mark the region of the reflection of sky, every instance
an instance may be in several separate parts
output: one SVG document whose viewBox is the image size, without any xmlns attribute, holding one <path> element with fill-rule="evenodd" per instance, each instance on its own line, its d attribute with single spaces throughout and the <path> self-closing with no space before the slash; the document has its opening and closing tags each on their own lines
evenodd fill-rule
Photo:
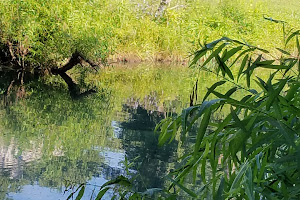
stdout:
<svg viewBox="0 0 300 200">
<path fill-rule="evenodd" d="M 46 187 L 42 187 L 38 185 L 25 185 L 19 193 L 9 193 L 6 197 L 16 200 L 65 200 L 69 196 L 70 192 L 66 192 L 65 194 L 55 189 L 51 189 Z M 96 196 L 98 192 L 100 187 L 96 187 L 96 186 L 100 186 L 104 184 L 107 180 L 101 177 L 97 178 L 93 177 L 92 180 L 89 181 L 87 186 L 86 186 L 84 195 L 82 199 L 83 200 L 89 200 L 91 197 L 92 193 L 93 195 L 93 199 L 92 197 L 93 200 Z M 106 195 L 102 198 L 105 199 L 111 199 L 112 195 L 112 191 L 108 191 Z M 93 190 L 95 190 L 94 194 L 93 194 Z"/>
<path fill-rule="evenodd" d="M 117 121 L 113 121 L 112 120 L 111 125 L 113 129 L 114 137 L 117 138 L 121 139 L 122 133 L 122 128 L 120 128 L 120 126 Z"/>
<path fill-rule="evenodd" d="M 114 152 L 106 150 L 105 150 L 99 154 L 105 158 L 105 164 L 109 165 L 112 168 L 119 168 L 123 169 L 123 165 L 124 166 L 121 162 L 125 160 L 125 152 L 123 151 L 118 152 Z"/>
<path fill-rule="evenodd" d="M 23 186 L 20 192 L 16 193 L 10 193 L 6 196 L 14 200 L 66 200 L 69 195 L 72 191 L 64 193 L 59 190 L 39 186 L 37 183 L 33 185 L 29 185 Z M 99 154 L 105 158 L 105 164 L 115 169 L 123 169 L 124 165 L 121 162 L 125 160 L 125 151 L 115 152 L 109 151 L 109 149 L 105 149 Z M 88 183 L 86 187 L 84 195 L 82 200 L 90 200 L 92 193 L 94 197 L 95 198 L 98 193 L 99 189 L 101 185 L 102 185 L 109 180 L 104 179 L 104 175 L 100 175 L 100 177 L 93 177 Z M 108 191 L 106 195 L 105 195 L 103 199 L 111 199 L 112 195 L 112 191 Z M 93 192 L 94 188 L 95 190 L 94 195 Z"/>
</svg>

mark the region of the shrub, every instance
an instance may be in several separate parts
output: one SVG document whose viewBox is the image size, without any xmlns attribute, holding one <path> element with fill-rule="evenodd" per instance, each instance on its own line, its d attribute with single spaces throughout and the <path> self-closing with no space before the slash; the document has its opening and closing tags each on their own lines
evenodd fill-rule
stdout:
<svg viewBox="0 0 300 200">
<path fill-rule="evenodd" d="M 192 127 L 197 126 L 196 144 L 186 155 L 181 167 L 170 174 L 172 182 L 170 188 L 177 187 L 182 189 L 192 197 L 222 199 L 300 199 L 300 193 L 300 122 L 299 118 L 300 110 L 300 89 L 299 75 L 300 63 L 300 49 L 299 40 L 300 30 L 288 34 L 285 40 L 285 46 L 295 40 L 295 50 L 292 54 L 285 49 L 276 48 L 282 55 L 278 58 L 274 57 L 269 51 L 225 37 L 205 45 L 195 53 L 191 65 L 213 73 L 220 74 L 223 79 L 211 86 L 203 99 L 202 103 L 194 105 L 182 111 L 182 114 L 175 118 L 169 118 L 162 121 L 158 126 L 160 133 L 159 143 L 163 144 L 174 138 L 179 130 L 184 135 L 191 131 Z M 254 72 L 260 73 L 267 70 L 271 73 L 266 81 L 257 76 L 254 81 L 258 86 L 258 90 L 252 89 L 252 79 Z M 214 114 L 226 107 L 230 108 L 229 114 L 220 122 L 212 121 Z M 195 182 L 200 180 L 201 184 L 196 185 L 197 191 L 191 190 L 186 181 L 190 176 Z M 218 92 L 218 87 L 224 84 L 233 84 L 232 88 L 224 93 Z M 245 90 L 249 93 L 240 99 L 234 99 L 233 94 L 241 90 Z M 238 71 L 235 75 L 234 71 L 236 66 Z M 211 100 L 207 99 L 214 94 Z M 214 63 L 210 67 L 208 63 Z M 246 84 L 241 84 L 241 80 Z"/>
</svg>

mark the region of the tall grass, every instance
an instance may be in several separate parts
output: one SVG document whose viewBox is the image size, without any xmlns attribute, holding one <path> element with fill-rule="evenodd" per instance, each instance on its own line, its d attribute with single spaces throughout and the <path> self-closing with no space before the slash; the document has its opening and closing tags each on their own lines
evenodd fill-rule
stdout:
<svg viewBox="0 0 300 200">
<path fill-rule="evenodd" d="M 283 4 L 278 0 L 268 1 L 258 0 L 254 1 L 242 0 L 185 1 L 181 0 L 173 0 L 162 18 L 155 19 L 154 14 L 158 6 L 158 1 L 125 0 L 121 1 L 111 0 L 98 0 L 90 1 L 84 0 L 74 1 L 70 0 L 64 1 L 59 0 L 51 1 L 36 0 L 22 1 L 2 1 L 0 3 L 0 24 L 1 30 L 0 35 L 2 43 L 8 40 L 18 41 L 31 52 L 30 57 L 38 59 L 40 63 L 43 59 L 59 61 L 69 56 L 76 49 L 84 53 L 91 58 L 105 58 L 114 52 L 115 56 L 110 58 L 127 57 L 135 57 L 139 59 L 183 59 L 193 50 L 199 46 L 199 41 L 209 41 L 220 36 L 229 36 L 243 40 L 255 45 L 260 45 L 267 48 L 278 46 L 282 40 L 278 37 L 280 30 L 274 25 L 265 22 L 262 16 L 265 14 L 275 18 L 279 18 L 291 24 L 299 25 L 300 18 L 294 7 L 300 4 L 295 0 L 290 0 Z M 295 5 L 289 8 L 288 4 Z"/>
</svg>

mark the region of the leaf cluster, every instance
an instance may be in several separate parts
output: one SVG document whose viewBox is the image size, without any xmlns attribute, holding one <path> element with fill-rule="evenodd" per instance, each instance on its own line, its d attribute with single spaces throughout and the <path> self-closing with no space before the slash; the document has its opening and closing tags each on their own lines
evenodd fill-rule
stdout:
<svg viewBox="0 0 300 200">
<path fill-rule="evenodd" d="M 300 193 L 300 127 L 299 80 L 300 60 L 299 29 L 286 36 L 285 44 L 295 41 L 295 51 L 291 53 L 284 49 L 276 48 L 282 55 L 277 59 L 269 51 L 235 40 L 225 37 L 205 45 L 193 55 L 191 67 L 199 68 L 217 74 L 221 74 L 222 80 L 213 84 L 208 90 L 201 103 L 190 107 L 183 110 L 181 115 L 163 120 L 157 127 L 159 131 L 159 141 L 161 145 L 174 139 L 178 131 L 183 135 L 192 131 L 193 127 L 197 127 L 196 141 L 190 152 L 183 157 L 181 166 L 169 175 L 171 182 L 170 189 L 177 187 L 193 198 L 202 199 L 300 199 Z M 213 121 L 214 115 L 226 107 L 231 109 L 229 113 L 222 121 Z M 253 75 L 267 70 L 270 72 L 269 78 L 264 80 L 258 76 L 252 81 Z M 218 88 L 225 84 L 232 84 L 233 88 L 221 93 Z M 234 98 L 234 94 L 244 89 L 247 93 L 240 99 Z M 253 81 L 257 84 L 259 90 L 251 89 Z M 187 184 L 191 178 L 194 185 Z M 212 100 L 208 100 L 212 96 Z"/>
</svg>

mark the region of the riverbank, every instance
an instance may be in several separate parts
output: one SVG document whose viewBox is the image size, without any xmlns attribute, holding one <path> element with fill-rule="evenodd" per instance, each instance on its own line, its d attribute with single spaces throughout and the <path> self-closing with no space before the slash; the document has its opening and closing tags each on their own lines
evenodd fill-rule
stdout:
<svg viewBox="0 0 300 200">
<path fill-rule="evenodd" d="M 132 65 L 144 63 L 146 64 L 150 63 L 163 64 L 167 64 L 165 65 L 172 64 L 186 66 L 188 66 L 190 55 L 171 55 L 157 54 L 145 56 L 142 56 L 138 54 L 128 53 L 121 53 L 123 54 L 118 54 L 110 55 L 107 61 L 108 66 L 109 65 L 116 65 L 128 64 Z"/>
</svg>

